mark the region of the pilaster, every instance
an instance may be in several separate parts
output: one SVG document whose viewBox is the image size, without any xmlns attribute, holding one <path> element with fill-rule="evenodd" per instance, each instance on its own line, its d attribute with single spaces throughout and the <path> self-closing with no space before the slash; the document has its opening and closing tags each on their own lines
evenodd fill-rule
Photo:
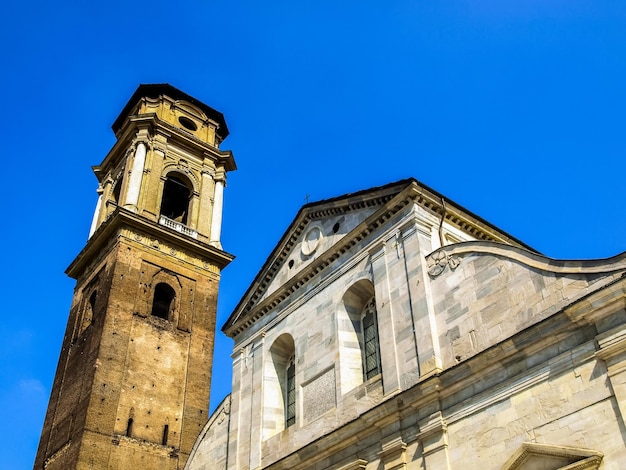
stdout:
<svg viewBox="0 0 626 470">
<path fill-rule="evenodd" d="M 626 325 L 621 325 L 595 337 L 600 348 L 596 353 L 596 357 L 606 362 L 608 375 L 622 420 L 622 424 L 626 425 Z"/>
<path fill-rule="evenodd" d="M 403 440 L 401 436 L 397 436 L 387 440 L 382 443 L 382 451 L 378 454 L 383 465 L 383 470 L 403 470 L 407 468 L 406 455 L 407 444 Z"/>
<path fill-rule="evenodd" d="M 209 236 L 210 234 L 213 211 L 213 197 L 215 190 L 215 184 L 213 178 L 215 174 L 214 170 L 208 166 L 204 165 L 201 172 L 201 192 L 200 197 L 197 230 L 201 235 Z"/>
<path fill-rule="evenodd" d="M 440 410 L 425 418 L 419 424 L 420 431 L 416 437 L 421 443 L 423 448 L 422 452 L 424 461 L 424 468 L 427 470 L 451 470 L 448 452 L 448 440 L 447 425 Z"/>
<path fill-rule="evenodd" d="M 386 253 L 388 249 L 386 241 L 380 249 L 380 250 L 372 255 L 372 264 L 379 332 L 379 338 L 385 338 L 385 341 L 380 341 L 380 355 L 383 380 L 383 387 L 385 396 L 400 391 L 400 380 L 398 366 L 396 346 L 396 335 L 390 294 L 389 277 L 386 258 Z"/>
</svg>

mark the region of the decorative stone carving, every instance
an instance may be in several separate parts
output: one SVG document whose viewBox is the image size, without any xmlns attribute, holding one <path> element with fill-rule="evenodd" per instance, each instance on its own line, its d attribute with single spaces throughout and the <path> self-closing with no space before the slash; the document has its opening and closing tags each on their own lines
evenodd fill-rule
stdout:
<svg viewBox="0 0 626 470">
<path fill-rule="evenodd" d="M 449 256 L 444 249 L 440 249 L 430 254 L 427 258 L 428 268 L 428 272 L 430 276 L 435 277 L 441 274 L 445 269 L 447 265 L 453 270 L 459 266 L 460 262 L 460 258 L 453 256 Z"/>
<path fill-rule="evenodd" d="M 603 458 L 603 454 L 594 450 L 579 448 L 532 443 L 524 443 L 502 468 L 502 470 L 529 470 L 539 468 L 553 468 L 557 469 L 562 468 L 581 470 L 594 470 L 599 468 Z M 551 463 L 550 467 L 546 466 L 547 461 Z"/>
<path fill-rule="evenodd" d="M 322 237 L 322 233 L 320 227 L 316 226 L 312 226 L 307 232 L 304 237 L 301 248 L 303 255 L 308 256 L 314 253 L 318 247 Z"/>
</svg>

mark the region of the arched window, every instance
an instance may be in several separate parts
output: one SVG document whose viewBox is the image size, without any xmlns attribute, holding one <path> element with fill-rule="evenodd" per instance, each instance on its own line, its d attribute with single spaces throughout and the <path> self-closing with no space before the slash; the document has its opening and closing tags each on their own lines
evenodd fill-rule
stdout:
<svg viewBox="0 0 626 470">
<path fill-rule="evenodd" d="M 181 175 L 169 175 L 165 181 L 160 211 L 160 215 L 164 216 L 175 221 L 186 225 L 188 216 L 190 200 L 192 193 L 189 182 Z"/>
<path fill-rule="evenodd" d="M 80 334 L 92 323 L 94 314 L 96 301 L 97 297 L 97 290 L 94 290 L 89 297 L 88 302 L 84 305 L 82 318 L 80 322 L 80 326 L 78 334 Z"/>
<path fill-rule="evenodd" d="M 89 306 L 93 315 L 94 310 L 95 312 L 95 307 L 97 296 L 97 290 L 94 290 L 90 296 L 89 301 Z"/>
<path fill-rule="evenodd" d="M 291 335 L 285 333 L 278 337 L 270 348 L 264 368 L 263 407 L 263 440 L 267 439 L 272 436 L 295 424 L 297 420 L 297 396 L 295 356 L 295 344 Z"/>
<path fill-rule="evenodd" d="M 339 350 L 340 385 L 342 393 L 346 393 L 366 381 L 381 373 L 380 350 L 379 344 L 378 327 L 374 289 L 372 282 L 366 279 L 362 279 L 351 286 L 345 293 L 337 310 Z"/>
<path fill-rule="evenodd" d="M 167 320 L 170 319 L 175 306 L 175 290 L 166 283 L 160 283 L 155 286 L 153 302 L 151 315 Z"/>
</svg>

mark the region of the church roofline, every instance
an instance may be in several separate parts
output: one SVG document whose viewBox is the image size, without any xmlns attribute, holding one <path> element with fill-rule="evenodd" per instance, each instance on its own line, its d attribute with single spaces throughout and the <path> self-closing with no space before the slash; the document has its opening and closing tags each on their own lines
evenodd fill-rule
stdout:
<svg viewBox="0 0 626 470">
<path fill-rule="evenodd" d="M 222 331 L 228 335 L 236 335 L 247 326 L 234 327 L 249 314 L 273 277 L 281 259 L 286 257 L 309 221 L 319 217 L 327 216 L 365 207 L 371 201 L 375 201 L 376 205 L 386 205 L 403 193 L 402 200 L 411 199 L 421 206 L 431 211 L 451 224 L 481 240 L 493 241 L 513 245 L 538 254 L 539 252 L 455 203 L 446 199 L 439 193 L 413 178 L 409 178 L 384 185 L 332 198 L 305 204 L 301 208 L 268 257 L 233 311 L 222 327 Z M 298 276 L 285 285 L 288 289 L 275 292 L 262 302 L 264 306 L 263 311 L 270 309 L 281 303 L 286 296 L 300 285 L 302 280 Z M 333 252 L 319 258 L 309 269 L 316 273 L 329 265 L 336 251 L 346 251 L 340 246 L 350 242 L 346 239 L 335 246 Z M 374 228 L 368 227 L 363 229 L 369 234 Z M 378 221 L 372 220 L 371 224 L 377 225 Z M 357 238 L 364 235 L 357 233 Z"/>
<path fill-rule="evenodd" d="M 219 134 L 223 140 L 230 134 L 224 117 L 222 113 L 169 84 L 140 84 L 112 125 L 112 130 L 116 135 L 119 131 L 132 109 L 142 97 L 157 98 L 162 95 L 165 95 L 176 100 L 183 100 L 191 103 L 197 106 L 211 119 L 218 123 L 219 127 Z"/>
</svg>

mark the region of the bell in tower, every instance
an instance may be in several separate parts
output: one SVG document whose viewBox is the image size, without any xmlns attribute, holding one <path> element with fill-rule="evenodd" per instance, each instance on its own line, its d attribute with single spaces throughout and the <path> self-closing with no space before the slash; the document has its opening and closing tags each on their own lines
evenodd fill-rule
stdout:
<svg viewBox="0 0 626 470">
<path fill-rule="evenodd" d="M 237 169 L 231 152 L 218 148 L 229 132 L 222 114 L 170 85 L 140 85 L 112 126 L 117 141 L 100 165 L 95 167 L 99 196 L 87 244 L 66 271 L 77 283 L 35 463 L 35 469 L 114 468 L 183 468 L 194 441 L 207 419 L 220 271 L 234 258 L 222 250 L 220 242 L 223 193 L 227 172 Z"/>
</svg>

